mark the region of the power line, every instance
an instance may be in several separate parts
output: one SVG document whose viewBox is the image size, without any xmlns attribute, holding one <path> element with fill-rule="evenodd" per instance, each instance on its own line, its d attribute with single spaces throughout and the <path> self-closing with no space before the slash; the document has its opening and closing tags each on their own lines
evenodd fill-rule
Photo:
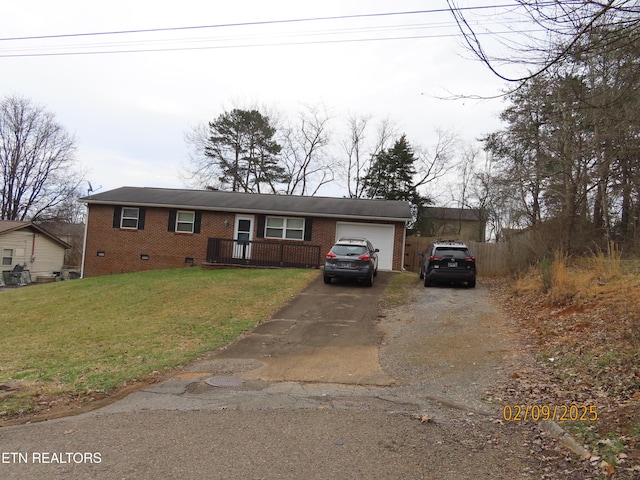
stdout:
<svg viewBox="0 0 640 480">
<path fill-rule="evenodd" d="M 412 15 L 451 12 L 447 7 L 437 9 L 395 12 L 361 14 L 293 19 L 274 20 L 208 25 L 157 28 L 149 29 L 138 29 L 100 32 L 92 32 L 65 34 L 13 37 L 0 38 L 0 41 L 20 41 L 42 39 L 49 39 L 79 37 L 106 35 L 136 34 L 145 33 L 178 31 L 204 29 L 236 27 L 251 26 L 285 24 L 337 20 Z M 509 3 L 511 4 L 493 5 L 487 6 L 461 7 L 457 9 L 461 11 L 519 7 L 518 3 Z"/>
<path fill-rule="evenodd" d="M 83 43 L 38 45 L 0 48 L 0 58 L 77 56 L 134 53 L 145 53 L 271 47 L 369 42 L 413 40 L 454 37 L 459 36 L 461 32 L 415 35 L 393 35 L 381 36 L 380 32 L 404 32 L 421 29 L 428 30 L 442 28 L 457 27 L 455 22 L 438 21 L 425 23 L 395 24 L 332 28 L 328 30 L 319 29 L 311 31 L 259 33 L 247 35 L 229 35 L 222 37 L 164 38 Z M 80 37 L 94 37 L 104 35 L 124 35 L 136 33 L 169 32 L 211 28 L 251 26 L 378 17 L 386 17 L 449 12 L 449 9 L 438 9 L 365 14 L 253 22 L 200 26 L 126 30 L 102 32 L 3 38 L 0 41 L 16 41 L 74 39 Z M 509 31 L 478 32 L 479 35 L 487 35 L 524 34 L 538 32 L 540 30 L 515 30 L 512 25 L 521 21 L 511 22 Z M 517 3 L 486 6 L 467 7 L 463 10 L 483 10 L 499 8 L 516 8 Z M 295 40 L 296 37 L 327 37 L 319 40 Z M 199 42 L 200 46 L 176 46 L 176 44 L 194 43 Z M 285 41 L 269 41 L 270 38 L 291 38 Z M 376 33 L 375 36 L 357 38 L 357 35 Z M 161 43 L 172 43 L 172 46 L 153 47 Z M 229 44 L 221 44 L 221 42 L 236 42 Z"/>
<path fill-rule="evenodd" d="M 64 56 L 87 55 L 121 54 L 126 53 L 148 53 L 203 50 L 224 49 L 257 48 L 264 47 L 293 46 L 348 43 L 353 43 L 383 41 L 415 40 L 431 38 L 442 38 L 455 37 L 460 34 L 443 34 L 372 38 L 329 40 L 321 40 L 301 42 L 285 42 L 262 44 L 257 43 L 253 44 L 235 45 L 202 46 L 196 47 L 175 47 L 121 50 L 108 50 L 81 52 L 77 51 L 73 52 L 36 53 L 28 54 L 0 54 L 0 58 L 27 57 L 41 57 Z M 503 32 L 481 33 L 477 35 L 487 35 L 515 33 L 512 31 L 507 31 Z M 532 33 L 539 30 L 524 30 L 517 33 Z"/>
</svg>

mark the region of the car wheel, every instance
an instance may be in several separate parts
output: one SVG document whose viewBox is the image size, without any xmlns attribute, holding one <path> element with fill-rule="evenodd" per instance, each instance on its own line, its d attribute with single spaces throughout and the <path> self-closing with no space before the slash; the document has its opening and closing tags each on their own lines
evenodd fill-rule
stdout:
<svg viewBox="0 0 640 480">
<path fill-rule="evenodd" d="M 474 279 L 472 280 L 471 280 L 467 282 L 468 288 L 474 288 L 476 285 L 476 280 Z"/>
<path fill-rule="evenodd" d="M 426 277 L 426 274 L 424 277 L 424 285 L 425 287 L 429 287 L 432 286 L 432 282 Z"/>
<path fill-rule="evenodd" d="M 424 279 L 424 273 L 422 269 L 421 270 L 420 268 L 419 277 L 421 280 Z"/>
<path fill-rule="evenodd" d="M 324 276 L 324 283 L 326 284 L 330 284 L 331 282 L 331 277 L 329 276 Z"/>
<path fill-rule="evenodd" d="M 374 278 L 374 272 L 373 270 L 369 273 L 369 277 L 368 277 L 366 282 L 366 286 L 371 287 L 373 286 Z"/>
</svg>

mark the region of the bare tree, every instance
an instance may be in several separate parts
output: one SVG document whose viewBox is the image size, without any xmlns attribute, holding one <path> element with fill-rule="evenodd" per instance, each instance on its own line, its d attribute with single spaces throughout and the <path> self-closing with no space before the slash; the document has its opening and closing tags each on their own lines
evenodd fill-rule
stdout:
<svg viewBox="0 0 640 480">
<path fill-rule="evenodd" d="M 6 220 L 30 220 L 37 221 L 59 216 L 65 212 L 78 195 L 83 176 L 75 167 L 75 139 L 55 120 L 55 115 L 25 98 L 17 96 L 9 96 L 0 101 L 0 164 L 2 196 L 1 205 L 1 219 Z"/>
<path fill-rule="evenodd" d="M 418 159 L 416 166 L 417 174 L 415 184 L 416 188 L 422 187 L 443 177 L 454 168 L 453 159 L 457 152 L 459 145 L 459 135 L 453 131 L 436 129 L 437 138 L 435 144 L 430 148 L 416 148 L 416 152 Z"/>
<path fill-rule="evenodd" d="M 184 140 L 188 147 L 188 153 L 187 164 L 181 164 L 178 174 L 185 185 L 196 188 L 206 188 L 217 189 L 221 187 L 217 165 L 211 162 L 209 158 L 205 153 L 209 135 L 208 124 L 197 124 L 184 134 Z"/>
<path fill-rule="evenodd" d="M 537 35 L 522 35 L 525 41 L 499 42 L 502 47 L 507 47 L 511 54 L 499 56 L 489 52 L 487 44 L 481 41 L 481 34 L 498 34 L 490 31 L 478 31 L 478 27 L 471 26 L 482 22 L 472 22 L 464 15 L 464 9 L 456 5 L 455 0 L 446 0 L 462 34 L 467 48 L 497 76 L 505 81 L 521 83 L 571 59 L 579 49 L 583 54 L 600 53 L 617 48 L 621 40 L 635 38 L 640 30 L 640 6 L 636 0 L 608 0 L 604 1 L 586 0 L 575 1 L 555 0 L 516 0 L 517 8 L 512 10 L 513 14 L 518 14 L 541 32 Z M 514 65 L 525 66 L 528 70 L 527 74 L 519 76 L 509 76 L 500 68 Z M 505 23 L 514 20 L 510 16 L 505 15 Z M 600 33 L 594 35 L 594 30 Z"/>
<path fill-rule="evenodd" d="M 371 119 L 371 115 L 351 115 L 348 120 L 349 135 L 340 143 L 346 155 L 346 162 L 343 167 L 343 176 L 347 184 L 348 196 L 352 198 L 362 198 L 365 193 L 365 185 L 363 180 L 376 156 L 386 149 L 391 140 L 396 136 L 396 128 L 389 119 L 382 120 L 378 125 L 375 137 L 370 141 L 368 136 Z"/>
<path fill-rule="evenodd" d="M 334 172 L 334 165 L 327 151 L 330 141 L 329 124 L 331 120 L 325 108 L 321 106 L 307 106 L 304 110 L 300 111 L 296 123 L 285 126 L 281 130 L 283 148 L 281 156 L 287 179 L 285 190 L 285 194 L 315 195 L 321 187 L 333 181 L 335 177 Z"/>
</svg>

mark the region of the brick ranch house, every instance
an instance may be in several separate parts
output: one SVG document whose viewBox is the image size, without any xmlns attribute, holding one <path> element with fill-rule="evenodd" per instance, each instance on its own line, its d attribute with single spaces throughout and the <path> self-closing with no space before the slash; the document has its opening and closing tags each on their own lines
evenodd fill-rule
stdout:
<svg viewBox="0 0 640 480">
<path fill-rule="evenodd" d="M 156 188 L 122 187 L 82 198 L 88 209 L 82 267 L 84 277 L 147 270 L 211 264 L 243 264 L 250 265 L 318 268 L 324 262 L 324 255 L 340 236 L 366 236 L 379 250 L 379 270 L 402 270 L 407 222 L 411 220 L 410 204 L 400 201 L 258 194 L 217 191 Z"/>
</svg>

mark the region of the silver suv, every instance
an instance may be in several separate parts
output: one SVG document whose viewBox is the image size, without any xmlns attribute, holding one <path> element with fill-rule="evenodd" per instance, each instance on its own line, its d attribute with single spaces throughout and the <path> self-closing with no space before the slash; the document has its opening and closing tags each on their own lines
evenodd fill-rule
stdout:
<svg viewBox="0 0 640 480">
<path fill-rule="evenodd" d="M 424 280 L 424 286 L 427 287 L 437 283 L 458 283 L 465 282 L 470 289 L 476 286 L 476 259 L 470 252 L 466 244 L 455 240 L 440 240 L 429 245 L 427 249 L 422 253 L 423 259 L 420 271 L 420 278 Z"/>
<path fill-rule="evenodd" d="M 332 278 L 354 278 L 360 280 L 364 280 L 367 286 L 373 286 L 374 277 L 377 275 L 378 263 L 378 258 L 377 254 L 379 250 L 374 248 L 371 243 L 366 238 L 356 237 L 342 237 L 333 246 L 329 252 L 325 255 L 324 276 L 324 283 L 329 284 L 331 283 Z"/>
</svg>

